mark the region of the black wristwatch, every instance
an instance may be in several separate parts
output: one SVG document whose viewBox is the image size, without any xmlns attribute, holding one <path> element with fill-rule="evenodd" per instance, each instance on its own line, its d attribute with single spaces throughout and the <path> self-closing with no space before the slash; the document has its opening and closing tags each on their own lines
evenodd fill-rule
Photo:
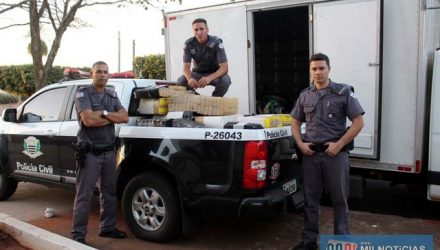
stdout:
<svg viewBox="0 0 440 250">
<path fill-rule="evenodd" d="M 107 110 L 103 110 L 102 115 L 101 113 L 101 118 L 106 118 L 108 114 L 108 111 Z"/>
</svg>

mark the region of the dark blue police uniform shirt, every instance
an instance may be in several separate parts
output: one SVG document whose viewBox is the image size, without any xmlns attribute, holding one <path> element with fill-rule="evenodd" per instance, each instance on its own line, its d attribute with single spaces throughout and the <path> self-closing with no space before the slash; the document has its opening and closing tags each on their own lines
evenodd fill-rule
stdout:
<svg viewBox="0 0 440 250">
<path fill-rule="evenodd" d="M 191 60 L 194 60 L 194 66 L 193 71 L 200 73 L 212 73 L 218 70 L 220 63 L 226 63 L 227 59 L 223 43 L 221 39 L 215 36 L 208 35 L 208 40 L 206 44 L 199 44 L 195 36 L 185 41 L 184 50 L 183 63 L 191 63 Z"/>
<path fill-rule="evenodd" d="M 364 111 L 353 91 L 351 86 L 330 81 L 329 87 L 318 91 L 312 82 L 311 86 L 302 91 L 294 107 L 291 112 L 291 116 L 297 120 L 306 123 L 306 132 L 303 138 L 306 141 L 316 143 L 323 143 L 332 141 L 336 141 L 343 136 L 346 130 L 346 117 L 351 120 L 359 115 L 363 115 Z M 339 90 L 344 89 L 343 95 Z"/>
<path fill-rule="evenodd" d="M 80 87 L 76 93 L 75 103 L 78 116 L 78 121 L 80 125 L 80 129 L 78 132 L 78 142 L 87 142 L 91 144 L 103 144 L 107 145 L 115 142 L 115 125 L 112 123 L 102 127 L 86 127 L 80 120 L 80 112 L 90 108 L 93 111 L 99 111 L 106 110 L 110 112 L 116 112 L 120 110 L 125 110 L 121 104 L 116 92 L 106 87 L 104 93 L 100 93 L 95 90 L 92 85 L 85 87 Z"/>
</svg>

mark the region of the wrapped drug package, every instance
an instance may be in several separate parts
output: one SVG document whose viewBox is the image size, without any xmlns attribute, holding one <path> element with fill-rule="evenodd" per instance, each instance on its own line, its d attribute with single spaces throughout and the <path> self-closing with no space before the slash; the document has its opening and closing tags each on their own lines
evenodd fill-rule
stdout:
<svg viewBox="0 0 440 250">
<path fill-rule="evenodd" d="M 205 115 L 232 115 L 237 113 L 238 109 L 238 98 L 216 97 L 185 94 L 187 95 L 172 96 L 168 98 L 168 111 L 193 111 Z"/>
<path fill-rule="evenodd" d="M 167 114 L 168 110 L 168 102 L 167 98 L 141 98 L 139 104 L 138 113 L 146 115 L 153 114 L 163 115 Z"/>
<path fill-rule="evenodd" d="M 186 87 L 180 86 L 173 86 L 175 85 L 167 86 L 161 86 L 154 85 L 139 89 L 135 91 L 135 97 L 139 99 L 142 98 L 156 98 L 173 96 L 186 94 L 188 93 Z"/>
<path fill-rule="evenodd" d="M 237 121 L 240 122 L 245 122 L 259 124 L 263 127 L 266 128 L 271 128 L 285 126 L 289 126 L 291 125 L 292 117 L 288 114 L 269 114 L 265 115 L 258 115 L 246 116 L 238 117 Z"/>
</svg>

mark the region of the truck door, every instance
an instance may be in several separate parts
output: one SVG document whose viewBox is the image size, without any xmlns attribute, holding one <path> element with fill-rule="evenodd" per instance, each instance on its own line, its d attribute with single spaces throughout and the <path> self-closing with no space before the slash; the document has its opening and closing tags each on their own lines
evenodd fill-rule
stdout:
<svg viewBox="0 0 440 250">
<path fill-rule="evenodd" d="M 209 34 L 220 37 L 223 41 L 228 61 L 229 75 L 231 76 L 232 82 L 226 96 L 233 97 L 239 97 L 239 113 L 245 114 L 249 112 L 248 77 L 245 66 L 248 62 L 247 51 L 247 37 L 246 10 L 245 6 L 239 6 L 237 7 L 231 7 L 216 9 L 209 9 L 203 12 L 195 11 L 176 14 L 170 13 L 165 16 L 166 20 L 165 34 L 166 38 L 166 57 L 167 79 L 175 81 L 182 73 L 183 64 L 182 63 L 184 42 L 191 37 L 193 37 L 192 28 L 192 21 L 197 18 L 206 18 L 209 29 Z M 210 96 L 214 88 L 209 86 L 205 88 L 196 90 L 202 94 Z"/>
<path fill-rule="evenodd" d="M 66 86 L 62 86 L 47 90 L 35 96 L 24 104 L 18 111 L 20 117 L 18 122 L 10 124 L 8 128 L 8 148 L 10 153 L 9 158 L 10 167 L 14 175 L 24 176 L 35 179 L 43 179 L 47 181 L 60 182 L 60 176 L 61 163 L 59 155 L 59 145 L 60 139 L 59 132 L 66 102 L 65 100 L 70 88 Z"/>
<path fill-rule="evenodd" d="M 313 4 L 313 53 L 321 52 L 329 56 L 331 68 L 330 78 L 336 82 L 346 83 L 353 86 L 362 106 L 365 111 L 364 119 L 365 125 L 362 131 L 355 139 L 355 149 L 351 152 L 353 156 L 357 156 L 376 159 L 379 157 L 378 153 L 379 133 L 380 97 L 381 55 L 380 50 L 381 46 L 381 0 L 366 0 L 360 1 L 343 0 Z"/>
<path fill-rule="evenodd" d="M 74 157 L 75 151 L 70 145 L 77 142 L 77 135 L 79 128 L 74 100 L 76 92 L 78 86 L 75 86 L 70 94 L 66 108 L 66 111 L 63 123 L 61 124 L 60 133 L 63 139 L 63 143 L 60 144 L 60 152 L 64 163 L 62 169 L 60 169 L 61 173 L 61 182 L 69 184 L 76 184 L 76 161 Z"/>
<path fill-rule="evenodd" d="M 440 154 L 439 156 L 440 148 L 440 48 L 435 53 L 434 66 L 431 95 L 431 109 L 429 137 L 428 177 L 428 199 L 440 201 Z"/>
</svg>

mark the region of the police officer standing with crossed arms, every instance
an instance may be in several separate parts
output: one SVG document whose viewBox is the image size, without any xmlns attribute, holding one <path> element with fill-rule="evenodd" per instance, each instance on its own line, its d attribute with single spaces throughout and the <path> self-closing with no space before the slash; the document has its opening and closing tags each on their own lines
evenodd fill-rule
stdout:
<svg viewBox="0 0 440 250">
<path fill-rule="evenodd" d="M 117 203 L 116 188 L 117 176 L 115 162 L 115 123 L 128 123 L 128 115 L 117 96 L 116 92 L 105 87 L 109 78 L 108 66 L 105 62 L 99 61 L 94 63 L 91 71 L 92 85 L 86 87 L 82 87 L 77 91 L 75 102 L 79 120 L 80 128 L 78 132 L 78 142 L 77 165 L 76 194 L 73 211 L 73 225 L 72 233 L 73 239 L 81 243 L 86 244 L 85 239 L 87 232 L 87 227 L 91 202 L 98 179 L 100 180 L 99 186 L 100 192 L 100 237 L 125 238 L 127 234 L 115 228 L 117 215 Z"/>
<path fill-rule="evenodd" d="M 193 21 L 192 28 L 194 36 L 186 41 L 184 46 L 183 65 L 183 75 L 177 79 L 177 84 L 189 87 L 192 89 L 203 88 L 210 84 L 216 88 L 211 95 L 221 97 L 225 95 L 228 90 L 231 83 L 231 80 L 228 74 L 228 64 L 223 42 L 221 39 L 215 36 L 208 35 L 209 30 L 206 19 L 198 18 Z M 194 63 L 193 71 L 191 71 L 191 64 L 192 60 Z"/>
<path fill-rule="evenodd" d="M 302 165 L 305 203 L 304 212 L 304 226 L 301 243 L 292 249 L 298 250 L 302 249 L 311 250 L 318 249 L 317 240 L 319 233 L 319 210 L 321 194 L 325 186 L 328 191 L 333 204 L 334 214 L 334 234 L 341 235 L 349 235 L 349 211 L 347 202 L 349 193 L 349 162 L 347 146 L 363 128 L 363 117 L 364 111 L 349 85 L 332 82 L 329 78 L 330 66 L 329 58 L 325 55 L 320 53 L 312 55 L 310 62 L 310 71 L 313 81 L 310 87 L 302 91 L 296 104 L 291 113 L 293 118 L 292 125 L 292 131 L 296 144 L 303 154 L 303 160 Z M 302 138 L 300 127 L 304 121 L 306 125 L 306 132 Z M 350 128 L 346 131 L 346 117 L 352 121 Z"/>
</svg>

